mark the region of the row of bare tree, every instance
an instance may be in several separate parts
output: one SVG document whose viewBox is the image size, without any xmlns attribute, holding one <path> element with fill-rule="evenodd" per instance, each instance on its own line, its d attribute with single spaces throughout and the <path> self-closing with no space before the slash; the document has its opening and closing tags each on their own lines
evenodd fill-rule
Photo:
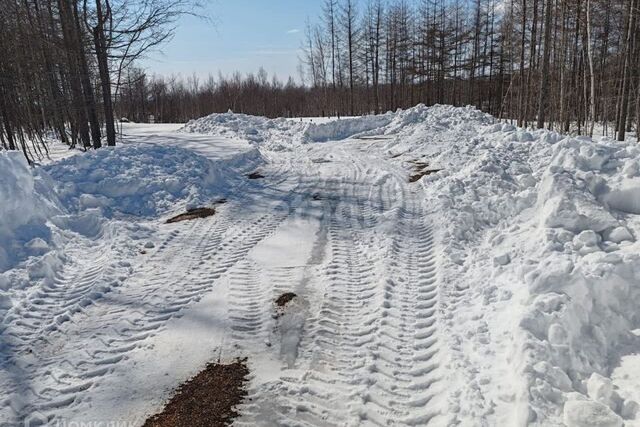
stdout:
<svg viewBox="0 0 640 427">
<path fill-rule="evenodd" d="M 27 141 L 36 141 L 51 133 L 70 144 L 100 147 L 104 130 L 108 144 L 115 143 L 113 115 L 145 122 L 150 115 L 163 122 L 181 122 L 213 112 L 233 111 L 269 116 L 321 116 L 369 114 L 419 104 L 474 105 L 501 118 L 513 120 L 521 125 L 592 134 L 597 122 L 621 139 L 640 122 L 640 0 L 367 0 L 324 0 L 323 12 L 315 25 L 308 24 L 301 62 L 302 84 L 270 78 L 263 69 L 255 74 L 200 78 L 150 77 L 131 63 L 172 34 L 172 23 L 194 3 L 187 0 L 6 0 L 0 11 L 0 57 L 9 59 L 0 62 L 0 142 L 3 147 L 29 149 Z"/>
<path fill-rule="evenodd" d="M 151 114 L 156 122 L 180 123 L 215 112 L 225 112 L 229 110 L 241 113 L 273 117 L 298 117 L 311 115 L 316 116 L 335 113 L 323 110 L 323 104 L 313 97 L 313 93 L 317 90 L 297 83 L 290 77 L 285 84 L 275 76 L 270 78 L 265 70 L 261 68 L 257 74 L 250 73 L 246 75 L 235 73 L 229 77 L 220 75 L 216 78 L 212 75 L 203 80 L 195 75 L 185 78 L 181 76 L 148 76 L 142 69 L 131 69 L 123 78 L 122 87 L 117 103 L 119 112 L 127 119 L 136 122 L 146 122 Z"/>
<path fill-rule="evenodd" d="M 98 148 L 104 144 L 115 145 L 116 139 L 114 104 L 122 73 L 139 57 L 171 36 L 176 18 L 184 13 L 191 13 L 194 2 L 183 0 L 3 0 L 0 9 L 0 106 L 0 146 L 5 149 L 21 149 L 29 159 L 43 155 L 47 148 L 42 141 L 51 136 L 58 138 L 69 145 Z"/>
<path fill-rule="evenodd" d="M 254 75 L 209 78 L 202 82 L 196 76 L 185 79 L 149 77 L 137 69 L 118 101 L 124 114 L 138 121 L 152 113 L 161 121 L 182 121 L 213 112 L 233 111 L 270 116 L 360 115 L 408 107 L 418 103 L 433 104 L 474 105 L 503 119 L 510 119 L 522 126 L 548 127 L 564 132 L 593 133 L 595 123 L 602 123 L 605 133 L 615 132 L 619 139 L 640 122 L 640 0 L 416 0 L 412 2 L 407 0 L 324 0 L 323 12 L 316 25 L 308 24 L 301 62 L 301 70 L 306 84 L 297 84 L 290 80 L 285 84 L 261 71 Z"/>
<path fill-rule="evenodd" d="M 573 123 L 577 131 L 592 134 L 595 122 L 615 126 L 619 140 L 623 138 L 627 129 L 640 122 L 640 0 L 425 0 L 413 2 L 396 0 L 384 3 L 380 0 L 371 0 L 359 6 L 355 0 L 324 0 L 324 12 L 317 25 L 308 25 L 304 63 L 312 86 L 324 89 L 324 103 L 332 109 L 357 113 L 410 106 L 419 101 L 427 103 L 472 104 L 499 117 L 517 120 L 519 125 L 534 125 L 568 131 Z"/>
</svg>

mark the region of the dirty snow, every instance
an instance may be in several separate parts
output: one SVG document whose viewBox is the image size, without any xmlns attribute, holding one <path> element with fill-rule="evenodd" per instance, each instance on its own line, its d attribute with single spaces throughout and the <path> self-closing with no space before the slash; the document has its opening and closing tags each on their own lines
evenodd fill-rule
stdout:
<svg viewBox="0 0 640 427">
<path fill-rule="evenodd" d="M 251 369 L 250 400 L 241 406 L 237 425 L 505 425 L 640 426 L 640 250 L 637 238 L 640 227 L 640 149 L 635 142 L 618 142 L 605 138 L 570 137 L 543 130 L 520 129 L 471 108 L 421 106 L 382 115 L 328 120 L 275 120 L 230 113 L 214 115 L 179 125 L 126 125 L 120 147 L 75 155 L 32 169 L 14 153 L 0 153 L 0 304 L 2 339 L 0 346 L 0 419 L 9 423 L 126 422 L 141 426 L 146 416 L 159 410 L 173 389 L 211 360 L 248 356 Z M 200 205 L 215 205 L 217 213 L 210 218 L 170 225 L 162 223 L 172 214 Z M 298 295 L 282 310 L 274 301 L 286 291 Z M 409 184 L 409 176 L 425 170 L 440 170 Z M 258 169 L 265 179 L 246 180 L 246 174 Z"/>
</svg>

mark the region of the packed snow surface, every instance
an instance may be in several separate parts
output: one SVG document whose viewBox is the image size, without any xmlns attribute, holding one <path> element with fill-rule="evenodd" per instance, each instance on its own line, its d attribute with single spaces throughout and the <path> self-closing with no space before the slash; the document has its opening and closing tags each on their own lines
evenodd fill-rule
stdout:
<svg viewBox="0 0 640 427">
<path fill-rule="evenodd" d="M 276 120 L 230 113 L 207 116 L 184 125 L 126 125 L 124 143 L 117 148 L 79 154 L 32 169 L 16 153 L 0 153 L 0 329 L 0 419 L 9 423 L 127 422 L 137 426 L 160 408 L 176 387 L 212 360 L 247 357 L 252 371 L 247 402 L 240 407 L 236 425 L 451 425 L 640 426 L 640 244 L 640 148 L 636 143 L 565 136 L 549 131 L 520 129 L 471 108 L 418 106 L 381 115 L 329 120 Z M 215 206 L 215 216 L 176 224 L 163 224 L 170 215 L 195 206 Z M 297 296 L 282 308 L 275 304 L 279 296 L 292 292 Z M 257 170 L 265 178 L 250 180 L 246 175 Z"/>
</svg>

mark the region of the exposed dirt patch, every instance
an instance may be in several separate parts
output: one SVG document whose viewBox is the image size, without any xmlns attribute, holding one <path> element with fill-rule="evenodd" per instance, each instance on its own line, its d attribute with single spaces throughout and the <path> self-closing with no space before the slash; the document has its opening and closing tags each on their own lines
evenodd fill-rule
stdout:
<svg viewBox="0 0 640 427">
<path fill-rule="evenodd" d="M 424 176 L 432 174 L 438 172 L 443 169 L 429 169 L 429 163 L 421 161 L 415 160 L 411 160 L 408 162 L 414 165 L 413 174 L 409 178 L 409 183 L 413 183 L 419 180 Z"/>
<path fill-rule="evenodd" d="M 275 300 L 275 304 L 279 307 L 283 308 L 292 300 L 298 296 L 294 293 L 292 292 L 288 292 L 281 295 Z"/>
<path fill-rule="evenodd" d="M 388 140 L 392 139 L 392 137 L 385 135 L 365 135 L 361 136 L 356 136 L 355 139 L 366 140 Z"/>
<path fill-rule="evenodd" d="M 265 177 L 265 176 L 260 173 L 261 172 L 256 171 L 247 175 L 248 178 L 253 180 L 254 179 L 261 179 Z"/>
<path fill-rule="evenodd" d="M 411 160 L 408 162 L 413 164 L 415 169 L 423 169 L 428 167 L 429 165 L 429 163 L 421 161 L 415 160 Z"/>
<path fill-rule="evenodd" d="M 218 204 L 223 204 L 227 203 L 227 199 L 226 198 L 222 198 L 217 200 L 213 203 L 217 205 Z"/>
<path fill-rule="evenodd" d="M 229 425 L 238 415 L 234 408 L 248 396 L 245 386 L 249 372 L 246 363 L 246 359 L 239 359 L 230 364 L 211 363 L 201 372 L 178 388 L 175 394 L 167 404 L 162 412 L 147 419 L 143 427 L 218 427 Z"/>
<path fill-rule="evenodd" d="M 187 213 L 180 214 L 171 218 L 166 221 L 167 224 L 174 223 L 182 221 L 191 220 L 198 218 L 203 218 L 211 216 L 215 214 L 215 209 L 204 207 L 187 210 Z"/>
<path fill-rule="evenodd" d="M 414 174 L 410 176 L 409 181 L 411 183 L 413 183 L 417 181 L 423 177 L 423 176 L 430 175 L 434 173 L 438 172 L 442 169 L 431 169 L 429 170 L 424 170 L 417 172 Z"/>
</svg>

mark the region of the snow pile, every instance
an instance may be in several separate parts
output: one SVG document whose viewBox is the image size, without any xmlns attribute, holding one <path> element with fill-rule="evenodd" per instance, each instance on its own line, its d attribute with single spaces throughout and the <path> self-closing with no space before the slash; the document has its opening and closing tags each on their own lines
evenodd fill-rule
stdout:
<svg viewBox="0 0 640 427">
<path fill-rule="evenodd" d="M 21 152 L 11 152 L 1 151 L 0 157 L 0 273 L 7 270 L 30 255 L 40 255 L 48 251 L 51 243 L 51 231 L 46 223 L 47 217 L 59 211 L 60 207 L 51 188 L 51 183 L 46 174 L 33 172 Z"/>
<path fill-rule="evenodd" d="M 531 423 L 541 425 L 624 425 L 638 416 L 632 390 L 620 388 L 612 380 L 612 372 L 639 342 L 633 331 L 640 328 L 640 248 L 634 238 L 640 230 L 638 198 L 640 194 L 640 148 L 629 143 L 568 137 L 544 130 L 529 131 L 502 124 L 468 109 L 441 108 L 402 112 L 409 122 L 420 123 L 403 127 L 401 118 L 394 119 L 403 138 L 391 145 L 391 150 L 416 156 L 445 170 L 420 179 L 427 195 L 439 209 L 442 226 L 444 305 L 468 305 L 469 321 L 450 325 L 450 347 L 460 349 L 459 362 L 463 368 L 461 387 L 494 399 L 481 410 L 459 398 L 460 392 L 451 398 L 462 416 L 474 413 L 501 414 L 500 423 Z M 418 144 L 426 139 L 439 143 L 440 150 Z M 478 378 L 477 372 L 486 372 L 487 378 Z M 525 382 L 514 382 L 513 373 Z"/>
<path fill-rule="evenodd" d="M 375 134 L 379 133 L 379 129 L 384 127 L 391 123 L 394 116 L 393 112 L 381 115 L 365 116 L 354 118 L 341 119 L 318 124 L 314 123 L 309 123 L 303 134 L 304 139 L 308 142 L 323 142 L 331 140 L 342 140 L 347 138 L 367 135 L 372 132 Z"/>
<path fill-rule="evenodd" d="M 522 271 L 532 297 L 521 324 L 529 333 L 528 350 L 534 359 L 547 361 L 554 370 L 538 366 L 525 370 L 530 379 L 530 392 L 534 409 L 553 414 L 553 404 L 564 402 L 564 422 L 569 426 L 592 425 L 623 425 L 623 418 L 631 419 L 636 417 L 637 404 L 614 389 L 609 378 L 619 359 L 628 353 L 631 344 L 638 341 L 632 331 L 639 327 L 638 303 L 640 299 L 640 252 L 634 236 L 639 231 L 636 207 L 640 186 L 637 167 L 640 149 L 634 145 L 605 140 L 597 143 L 585 138 L 567 138 L 554 147 L 551 162 L 542 175 L 536 207 L 539 211 L 538 230 L 543 245 L 531 257 L 538 264 Z"/>
<path fill-rule="evenodd" d="M 228 112 L 220 114 L 213 114 L 194 120 L 189 121 L 180 131 L 184 132 L 205 134 L 231 138 L 237 138 L 254 143 L 265 143 L 269 148 L 277 151 L 289 148 L 296 142 L 300 140 L 300 134 L 306 127 L 308 123 L 300 123 L 282 118 L 275 119 Z"/>
<path fill-rule="evenodd" d="M 392 119 L 389 123 L 383 130 L 385 134 L 392 134 L 401 133 L 404 135 L 414 135 L 423 139 L 431 133 L 448 135 L 452 133 L 471 131 L 472 135 L 479 126 L 495 123 L 495 118 L 472 107 L 456 107 L 448 105 L 436 105 L 429 107 L 422 104 L 416 106 L 405 110 L 399 110 L 392 115 Z"/>
<path fill-rule="evenodd" d="M 189 207 L 205 203 L 215 196 L 225 192 L 224 168 L 191 151 L 175 147 L 149 144 L 135 144 L 112 149 L 108 148 L 69 158 L 47 167 L 48 172 L 58 183 L 58 193 L 64 205 L 78 211 L 94 209 L 98 209 L 108 216 L 118 213 L 140 216 L 155 216 L 185 204 Z"/>
<path fill-rule="evenodd" d="M 180 130 L 184 132 L 197 133 L 240 139 L 259 144 L 263 147 L 275 151 L 290 150 L 299 145 L 305 143 L 344 139 L 372 133 L 378 134 L 382 128 L 390 124 L 395 116 L 392 112 L 382 115 L 340 119 L 321 123 L 305 122 L 280 118 L 274 119 L 229 112 L 221 114 L 214 114 L 190 121 Z"/>
</svg>

